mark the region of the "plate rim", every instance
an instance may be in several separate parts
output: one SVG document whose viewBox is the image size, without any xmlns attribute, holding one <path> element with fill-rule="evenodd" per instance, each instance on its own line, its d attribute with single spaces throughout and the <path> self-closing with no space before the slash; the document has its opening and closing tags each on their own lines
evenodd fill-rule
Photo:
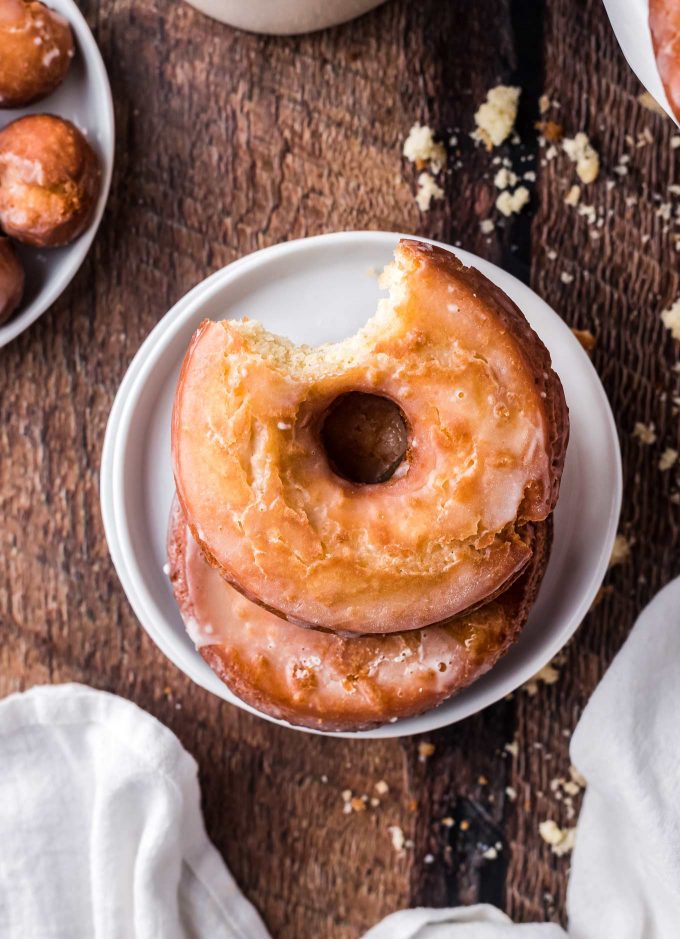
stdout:
<svg viewBox="0 0 680 939">
<path fill-rule="evenodd" d="M 199 282 L 178 300 L 151 330 L 133 358 L 118 388 L 107 423 L 100 467 L 100 504 L 108 548 L 122 587 L 139 623 L 167 658 L 191 680 L 210 693 L 265 720 L 296 731 L 352 739 L 381 739 L 430 732 L 468 718 L 502 699 L 511 689 L 489 689 L 483 701 L 468 713 L 452 717 L 446 716 L 445 704 L 416 717 L 382 725 L 371 730 L 332 732 L 297 726 L 263 713 L 239 699 L 227 688 L 229 699 L 220 695 L 198 676 L 189 673 L 172 654 L 172 640 L 149 613 L 149 601 L 154 602 L 139 573 L 129 569 L 125 551 L 131 547 L 124 526 L 120 526 L 124 454 L 129 441 L 129 425 L 147 382 L 141 379 L 151 360 L 156 361 L 186 321 L 196 314 L 195 303 L 205 299 L 245 268 L 282 253 L 300 251 L 322 242 L 368 239 L 380 243 L 387 239 L 394 243 L 401 238 L 409 238 L 437 245 L 464 256 L 465 263 L 480 262 L 483 268 L 501 271 L 552 315 L 592 379 L 602 402 L 607 429 L 607 449 L 611 455 L 613 468 L 606 533 L 603 539 L 598 562 L 591 570 L 579 603 L 563 628 L 546 647 L 546 665 L 573 635 L 588 611 L 606 573 L 612 545 L 617 532 L 622 500 L 623 478 L 620 445 L 614 417 L 604 387 L 592 363 L 564 320 L 530 287 L 500 267 L 461 248 L 421 236 L 395 232 L 358 230 L 328 233 L 271 245 L 242 256 Z M 516 669 L 520 679 L 513 678 L 513 689 L 519 688 L 540 666 L 528 673 L 526 667 Z M 423 727 L 403 731 L 399 725 L 416 720 L 424 721 Z"/>
<path fill-rule="evenodd" d="M 15 339 L 41 317 L 65 291 L 82 266 L 91 248 L 100 225 L 108 200 L 113 174 L 115 158 L 115 122 L 113 98 L 110 83 L 101 52 L 87 21 L 74 0 L 58 0 L 58 4 L 68 7 L 68 12 L 58 11 L 68 19 L 83 57 L 87 62 L 87 66 L 96 76 L 96 83 L 99 88 L 97 106 L 102 112 L 102 125 L 106 127 L 106 134 L 110 142 L 108 148 L 102 147 L 100 154 L 102 166 L 102 184 L 95 212 L 90 226 L 74 241 L 66 247 L 73 252 L 61 275 L 49 280 L 42 298 L 25 310 L 21 310 L 6 323 L 0 326 L 0 349 Z M 37 103 L 47 105 L 45 113 L 49 113 L 50 96 Z M 22 109 L 4 109 L 3 114 Z M 57 0 L 48 0 L 48 4 L 53 4 L 56 9 Z"/>
</svg>

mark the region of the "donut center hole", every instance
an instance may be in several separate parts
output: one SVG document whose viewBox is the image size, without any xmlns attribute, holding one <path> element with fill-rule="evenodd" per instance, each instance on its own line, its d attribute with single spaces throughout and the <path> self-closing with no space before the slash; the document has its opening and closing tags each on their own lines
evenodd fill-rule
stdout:
<svg viewBox="0 0 680 939">
<path fill-rule="evenodd" d="M 402 463 L 406 454 L 408 443 L 407 421 L 402 411 L 396 403 L 382 396 L 357 391 L 340 395 L 330 406 L 324 418 L 321 429 L 321 440 L 332 469 L 341 477 L 358 484 L 374 484 L 388 481 Z"/>
</svg>

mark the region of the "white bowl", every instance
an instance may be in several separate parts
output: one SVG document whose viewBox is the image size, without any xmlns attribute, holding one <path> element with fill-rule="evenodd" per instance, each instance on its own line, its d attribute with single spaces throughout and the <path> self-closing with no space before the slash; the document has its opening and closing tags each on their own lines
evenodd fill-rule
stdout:
<svg viewBox="0 0 680 939">
<path fill-rule="evenodd" d="M 93 241 L 103 213 L 110 187 L 114 156 L 114 119 L 111 92 L 105 67 L 97 45 L 82 14 L 73 0 L 47 0 L 48 5 L 63 15 L 70 23 L 76 42 L 76 54 L 64 82 L 53 94 L 25 109 L 0 109 L 0 128 L 27 114 L 48 113 L 68 119 L 84 132 L 100 157 L 102 168 L 102 187 L 93 219 L 87 230 L 69 246 L 52 249 L 38 249 L 14 243 L 26 270 L 26 290 L 19 311 L 4 325 L 0 326 L 0 348 L 10 342 L 51 306 L 65 289 L 81 265 Z"/>
<path fill-rule="evenodd" d="M 192 5 L 207 15 L 241 29 L 262 33 L 284 35 L 305 33 L 339 24 L 364 14 L 386 0 L 251 0 L 247 4 L 240 0 L 188 0 Z"/>
<path fill-rule="evenodd" d="M 355 332 L 374 312 L 380 292 L 375 275 L 390 259 L 400 235 L 380 232 L 346 232 L 293 241 L 256 252 L 211 275 L 179 301 L 151 332 L 132 362 L 116 396 L 107 427 L 101 466 L 101 503 L 107 540 L 116 569 L 135 613 L 156 644 L 183 671 L 202 687 L 252 713 L 259 713 L 235 697 L 203 661 L 186 634 L 164 568 L 168 516 L 174 490 L 170 453 L 170 415 L 179 368 L 192 334 L 202 319 L 252 316 L 274 331 L 310 344 L 339 339 Z M 533 675 L 554 656 L 574 632 L 593 601 L 606 570 L 616 532 L 621 500 L 621 461 L 616 430 L 605 392 L 589 359 L 565 323 L 525 285 L 491 263 L 457 248 L 454 253 L 466 264 L 473 264 L 515 300 L 548 348 L 564 386 L 571 417 L 571 437 L 555 521 L 553 550 L 540 594 L 518 642 L 489 674 L 436 710 L 365 732 L 340 736 L 387 737 L 424 732 L 458 721 L 501 699 Z"/>
</svg>

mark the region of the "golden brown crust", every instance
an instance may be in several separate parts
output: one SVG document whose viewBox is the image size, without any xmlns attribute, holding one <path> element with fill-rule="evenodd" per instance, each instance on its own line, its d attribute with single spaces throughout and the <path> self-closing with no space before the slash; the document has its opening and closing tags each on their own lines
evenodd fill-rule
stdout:
<svg viewBox="0 0 680 939">
<path fill-rule="evenodd" d="M 18 257 L 9 239 L 0 236 L 0 325 L 6 322 L 14 313 L 20 304 L 23 293 L 25 277 L 24 270 Z"/>
<path fill-rule="evenodd" d="M 671 107 L 676 117 L 680 121 L 680 4 L 675 0 L 649 0 L 649 23 L 658 69 Z"/>
<path fill-rule="evenodd" d="M 211 563 L 247 597 L 295 623 L 343 632 L 398 632 L 438 623 L 479 604 L 509 584 L 529 561 L 530 551 L 518 533 L 524 522 L 545 519 L 557 498 L 567 436 L 567 413 L 560 384 L 550 367 L 548 354 L 515 306 L 478 273 L 467 270 L 446 251 L 403 241 L 397 249 L 391 303 L 382 302 L 377 314 L 354 338 L 316 349 L 294 346 L 249 321 L 204 322 L 194 336 L 182 367 L 173 409 L 172 446 L 177 493 L 193 534 Z M 402 410 L 409 432 L 406 460 L 390 480 L 376 485 L 357 485 L 335 474 L 318 429 L 334 401 L 351 391 L 390 398 Z"/>
<path fill-rule="evenodd" d="M 531 526 L 532 560 L 520 578 L 502 596 L 471 613 L 463 614 L 442 625 L 385 636 L 342 636 L 299 628 L 249 602 L 223 581 L 200 554 L 177 502 L 172 511 L 168 535 L 168 553 L 172 586 L 183 618 L 204 659 L 234 694 L 261 712 L 296 725 L 329 731 L 357 731 L 431 710 L 473 682 L 492 667 L 518 637 L 536 597 L 548 559 L 551 536 L 551 520 Z"/>
<path fill-rule="evenodd" d="M 28 116 L 13 122 L 0 131 L 0 224 L 7 234 L 23 243 L 39 247 L 65 246 L 79 236 L 90 224 L 100 191 L 101 175 L 99 159 L 84 135 L 71 122 L 55 116 L 43 114 Z"/>
<path fill-rule="evenodd" d="M 16 108 L 26 106 L 52 93 L 62 82 L 67 72 L 74 54 L 74 41 L 70 26 L 62 16 L 36 0 L 0 0 L 0 108 Z"/>
</svg>

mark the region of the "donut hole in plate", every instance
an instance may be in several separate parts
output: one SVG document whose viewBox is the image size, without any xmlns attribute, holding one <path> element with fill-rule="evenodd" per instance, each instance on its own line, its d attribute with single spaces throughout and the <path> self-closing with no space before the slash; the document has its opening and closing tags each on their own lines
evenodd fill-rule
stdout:
<svg viewBox="0 0 680 939">
<path fill-rule="evenodd" d="M 385 482 L 392 478 L 404 461 L 408 447 L 408 423 L 400 407 L 391 399 L 375 394 L 357 391 L 353 391 L 341 395 L 332 402 L 323 419 L 320 432 L 321 441 L 330 465 L 335 473 L 348 481 L 358 484 L 375 484 Z"/>
</svg>

